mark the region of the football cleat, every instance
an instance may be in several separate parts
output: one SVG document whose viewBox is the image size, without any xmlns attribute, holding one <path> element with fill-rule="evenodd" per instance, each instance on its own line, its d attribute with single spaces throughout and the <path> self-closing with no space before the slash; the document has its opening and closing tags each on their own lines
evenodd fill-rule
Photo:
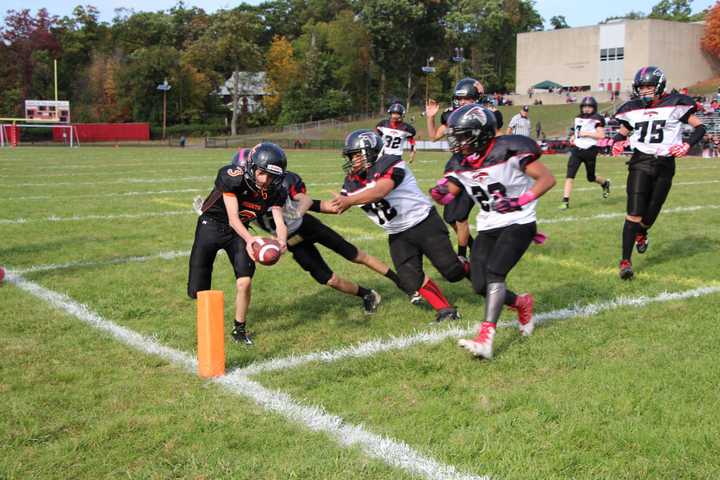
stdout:
<svg viewBox="0 0 720 480">
<path fill-rule="evenodd" d="M 417 291 L 415 292 L 409 296 L 409 300 L 412 305 L 418 306 L 422 304 L 423 299 L 422 295 L 418 292 Z"/>
<path fill-rule="evenodd" d="M 233 339 L 236 343 L 241 343 L 250 346 L 254 344 L 254 343 L 250 337 L 247 333 L 245 329 L 245 325 L 241 323 L 241 326 L 235 325 L 232 331 L 231 335 Z"/>
<path fill-rule="evenodd" d="M 626 280 L 631 280 L 634 274 L 630 260 L 625 259 L 621 260 L 619 268 L 620 268 L 619 274 L 621 279 Z"/>
<path fill-rule="evenodd" d="M 509 308 L 517 311 L 519 329 L 522 336 L 530 336 L 533 332 L 535 324 L 534 325 L 533 311 L 534 299 L 531 294 L 523 294 L 517 296 L 515 305 Z"/>
<path fill-rule="evenodd" d="M 570 209 L 569 202 L 562 202 L 559 208 L 559 209 L 563 210 Z"/>
<path fill-rule="evenodd" d="M 370 290 L 363 298 L 363 307 L 365 314 L 372 314 L 376 312 L 379 305 L 381 301 L 381 296 L 374 290 Z"/>
<path fill-rule="evenodd" d="M 496 324 L 489 322 L 483 322 L 477 335 L 473 340 L 461 339 L 458 341 L 458 345 L 468 350 L 476 357 L 482 357 L 486 359 L 491 359 L 493 355 L 493 341 L 496 329 Z"/>
<path fill-rule="evenodd" d="M 610 188 L 611 184 L 610 179 L 606 179 L 604 183 L 601 185 L 603 193 L 603 198 L 608 198 L 608 197 L 610 193 Z"/>
<path fill-rule="evenodd" d="M 646 252 L 649 245 L 649 239 L 647 233 L 643 234 L 642 233 L 638 233 L 635 238 L 635 243 L 636 249 L 639 254 L 643 254 Z"/>
<path fill-rule="evenodd" d="M 447 307 L 439 311 L 434 323 L 440 323 L 447 320 L 458 320 L 462 317 L 455 307 Z"/>
</svg>

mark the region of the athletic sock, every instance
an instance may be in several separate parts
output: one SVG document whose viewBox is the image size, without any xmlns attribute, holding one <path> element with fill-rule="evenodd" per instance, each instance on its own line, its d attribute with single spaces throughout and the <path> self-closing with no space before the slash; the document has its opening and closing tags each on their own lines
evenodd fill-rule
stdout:
<svg viewBox="0 0 720 480">
<path fill-rule="evenodd" d="M 419 290 L 420 295 L 436 310 L 438 311 L 451 306 L 437 285 L 433 281 L 429 279 L 426 284 L 422 286 Z"/>
<path fill-rule="evenodd" d="M 458 245 L 458 255 L 463 257 L 467 257 L 467 246 L 465 245 Z"/>
<path fill-rule="evenodd" d="M 508 290 L 506 290 L 506 295 L 504 303 L 507 307 L 508 306 L 514 307 L 516 303 L 517 298 L 517 294 L 512 291 Z"/>
<path fill-rule="evenodd" d="M 356 294 L 356 296 L 363 298 L 368 294 L 370 293 L 370 290 L 358 285 L 358 290 Z"/>
<path fill-rule="evenodd" d="M 390 267 L 384 276 L 394 282 L 398 289 L 405 291 L 402 286 L 401 283 L 399 276 L 398 276 Z"/>
<path fill-rule="evenodd" d="M 635 239 L 637 234 L 641 227 L 639 223 L 629 221 L 625 220 L 622 237 L 622 259 L 630 260 L 631 258 L 633 248 L 635 244 Z"/>
<path fill-rule="evenodd" d="M 235 320 L 234 323 L 234 327 L 236 331 L 243 333 L 245 333 L 245 322 L 240 322 L 237 320 Z"/>
<path fill-rule="evenodd" d="M 569 197 L 563 197 L 562 202 L 565 203 L 569 203 Z"/>
<path fill-rule="evenodd" d="M 470 234 L 468 237 L 468 246 L 471 250 L 473 245 L 474 240 L 472 236 Z"/>
</svg>

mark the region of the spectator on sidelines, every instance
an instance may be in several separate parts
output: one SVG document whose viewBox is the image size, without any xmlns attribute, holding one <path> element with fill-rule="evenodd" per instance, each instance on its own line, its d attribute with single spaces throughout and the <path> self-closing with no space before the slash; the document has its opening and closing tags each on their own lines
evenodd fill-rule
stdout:
<svg viewBox="0 0 720 480">
<path fill-rule="evenodd" d="M 529 118 L 529 107 L 526 105 L 522 107 L 520 112 L 513 117 L 508 125 L 506 134 L 523 135 L 529 137 L 531 136 L 531 122 Z"/>
</svg>

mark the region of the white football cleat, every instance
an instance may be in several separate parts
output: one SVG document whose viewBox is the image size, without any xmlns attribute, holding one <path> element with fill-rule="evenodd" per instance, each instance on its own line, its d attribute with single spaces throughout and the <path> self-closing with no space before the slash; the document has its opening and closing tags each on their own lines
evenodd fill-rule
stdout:
<svg viewBox="0 0 720 480">
<path fill-rule="evenodd" d="M 482 357 L 486 359 L 492 359 L 493 353 L 493 341 L 496 329 L 496 324 L 489 322 L 483 322 L 477 336 L 473 340 L 461 339 L 458 341 L 458 345 L 468 350 L 476 357 Z"/>
</svg>

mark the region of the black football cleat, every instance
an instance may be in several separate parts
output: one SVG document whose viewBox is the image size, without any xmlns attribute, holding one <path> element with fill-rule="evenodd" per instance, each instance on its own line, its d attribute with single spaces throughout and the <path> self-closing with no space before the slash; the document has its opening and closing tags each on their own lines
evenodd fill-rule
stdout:
<svg viewBox="0 0 720 480">
<path fill-rule="evenodd" d="M 440 310 L 434 322 L 435 323 L 442 323 L 443 321 L 458 320 L 462 317 L 455 307 L 449 307 Z"/>
<path fill-rule="evenodd" d="M 417 291 L 413 293 L 413 294 L 409 296 L 409 300 L 411 304 L 415 306 L 419 306 L 421 305 L 423 301 L 423 296 Z"/>
<path fill-rule="evenodd" d="M 235 325 L 232 331 L 231 336 L 234 342 L 243 344 L 249 346 L 254 345 L 254 343 L 250 337 L 247 333 L 245 329 L 245 325 L 243 323 L 242 326 Z"/>
<path fill-rule="evenodd" d="M 363 307 L 365 314 L 369 315 L 375 313 L 381 301 L 381 296 L 374 290 L 370 290 L 363 298 Z"/>
<path fill-rule="evenodd" d="M 620 267 L 619 265 L 620 270 L 619 275 L 621 279 L 625 280 L 629 280 L 633 278 L 634 274 L 630 260 L 625 259 L 620 262 Z"/>
<path fill-rule="evenodd" d="M 603 198 L 608 198 L 610 193 L 610 189 L 611 183 L 609 179 L 606 179 L 604 183 L 601 185 L 603 193 Z"/>
<path fill-rule="evenodd" d="M 635 239 L 635 243 L 636 249 L 639 254 L 643 254 L 646 252 L 649 245 L 649 238 L 647 233 L 641 234 L 643 233 L 638 233 Z"/>
</svg>

